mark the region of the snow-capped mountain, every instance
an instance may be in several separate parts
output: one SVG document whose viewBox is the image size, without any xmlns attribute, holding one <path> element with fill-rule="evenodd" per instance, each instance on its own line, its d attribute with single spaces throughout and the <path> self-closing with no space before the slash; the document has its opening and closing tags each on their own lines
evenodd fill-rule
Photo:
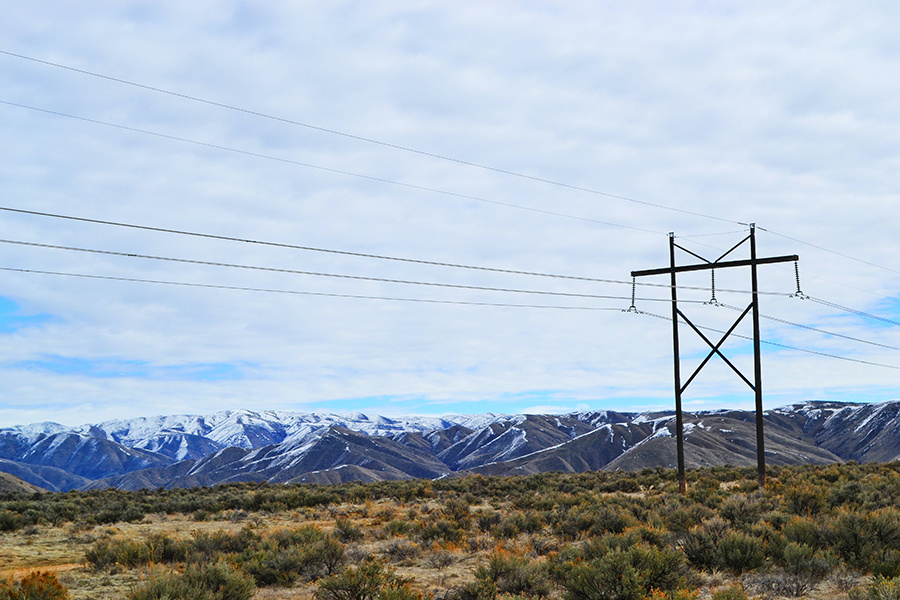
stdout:
<svg viewBox="0 0 900 600">
<path fill-rule="evenodd" d="M 672 413 L 577 412 L 566 415 L 482 415 L 390 418 L 381 416 L 240 410 L 212 414 L 146 417 L 69 427 L 47 422 L 0 429 L 0 472 L 11 473 L 35 485 L 54 490 L 112 486 L 130 489 L 145 487 L 210 485 L 235 481 L 306 482 L 324 483 L 412 478 L 432 478 L 469 473 L 508 474 L 605 469 L 634 469 L 675 465 L 674 418 Z M 869 404 L 810 402 L 778 408 L 766 412 L 766 451 L 769 464 L 826 463 L 847 460 L 888 461 L 900 458 L 900 402 Z M 721 410 L 685 414 L 685 454 L 688 467 L 728 464 L 755 466 L 755 417 L 752 412 Z"/>
</svg>

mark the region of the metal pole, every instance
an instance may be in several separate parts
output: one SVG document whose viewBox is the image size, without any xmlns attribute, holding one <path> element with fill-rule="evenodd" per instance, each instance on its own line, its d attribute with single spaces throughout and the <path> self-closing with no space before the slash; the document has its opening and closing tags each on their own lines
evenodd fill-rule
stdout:
<svg viewBox="0 0 900 600">
<path fill-rule="evenodd" d="M 680 369 L 680 359 L 679 336 L 678 332 L 679 318 L 677 306 L 677 293 L 675 263 L 675 238 L 674 233 L 669 233 L 670 247 L 670 262 L 672 270 L 670 275 L 671 289 L 673 332 L 674 366 L 675 402 L 676 416 L 676 440 L 679 487 L 681 493 L 686 495 L 686 485 L 684 456 L 682 402 L 682 391 Z"/>
<path fill-rule="evenodd" d="M 753 327 L 755 390 L 758 473 L 759 488 L 764 490 L 766 483 L 766 474 L 764 440 L 763 406 L 761 364 L 760 329 L 759 301 L 757 271 L 755 232 L 755 224 L 750 224 L 750 233 L 751 275 L 752 299 L 752 315 Z"/>
</svg>

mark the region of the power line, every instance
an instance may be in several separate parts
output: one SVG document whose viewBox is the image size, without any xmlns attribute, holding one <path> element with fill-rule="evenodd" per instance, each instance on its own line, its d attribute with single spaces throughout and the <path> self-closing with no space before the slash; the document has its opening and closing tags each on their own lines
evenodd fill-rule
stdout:
<svg viewBox="0 0 900 600">
<path fill-rule="evenodd" d="M 659 204 L 539 177 L 447 156 L 387 142 L 289 119 L 206 99 L 131 81 L 3 50 L 0 50 L 1 54 L 98 78 L 150 91 L 275 121 L 301 127 L 414 154 L 451 162 L 462 165 L 559 187 L 625 201 L 656 208 L 724 222 L 741 224 L 732 220 L 689 210 Z"/>
<path fill-rule="evenodd" d="M 810 243 L 793 237 L 760 227 L 760 231 L 765 231 L 773 235 L 823 251 L 863 264 L 891 272 L 896 274 L 900 274 L 900 270 L 898 270 L 855 257 L 850 255 L 826 248 L 822 246 Z"/>
<path fill-rule="evenodd" d="M 319 272 L 208 261 L 102 250 L 1 239 L 0 243 L 4 243 L 32 247 L 132 258 L 208 266 L 279 273 L 387 283 L 482 291 L 543 295 L 576 298 L 628 300 L 628 298 L 620 296 L 519 289 L 419 281 Z M 670 300 L 662 299 L 638 298 L 642 301 L 658 301 L 667 302 Z"/>
<path fill-rule="evenodd" d="M 809 296 L 808 299 L 812 301 L 823 305 L 832 308 L 862 317 L 880 321 L 891 325 L 900 326 L 900 322 L 890 319 L 841 305 L 815 297 Z"/>
<path fill-rule="evenodd" d="M 847 357 L 835 355 L 819 351 L 801 348 L 761 339 L 760 342 L 769 345 L 791 350 L 845 361 L 886 368 L 900 371 L 900 367 L 891 365 Z M 636 310 L 637 314 L 645 315 L 664 320 L 671 321 L 672 318 L 644 311 Z M 724 330 L 703 326 L 697 328 L 722 334 L 726 333 Z M 752 341 L 752 337 L 742 335 L 732 332 L 730 335 L 743 339 Z"/>
<path fill-rule="evenodd" d="M 246 156 L 274 161 L 367 180 L 387 184 L 454 197 L 564 218 L 595 223 L 615 227 L 657 234 L 662 234 L 662 232 L 553 211 L 482 198 L 475 196 L 368 175 L 323 166 L 285 158 L 191 139 L 88 118 L 52 110 L 39 108 L 18 103 L 0 100 L 0 104 L 7 105 L 52 115 L 165 139 L 234 153 Z"/>
<path fill-rule="evenodd" d="M 851 285 L 831 279 L 813 274 L 808 273 L 803 276 L 837 285 L 849 289 L 862 292 L 873 296 L 882 297 L 880 294 L 871 290 Z M 706 236 L 677 236 L 678 239 L 691 239 L 694 244 L 722 252 L 722 248 L 693 240 L 693 238 Z M 757 230 L 765 231 L 769 233 L 774 233 L 758 226 Z M 806 243 L 799 240 L 793 240 L 799 243 Z M 786 268 L 782 265 L 777 265 L 778 268 Z M 787 238 L 787 236 L 781 236 L 792 240 L 794 238 Z M 810 244 L 805 245 L 816 247 Z M 823 250 L 830 251 L 823 248 Z"/>
<path fill-rule="evenodd" d="M 628 284 L 631 282 L 520 270 L 498 268 L 392 256 L 283 243 L 197 232 L 104 220 L 0 206 L 0 211 L 97 224 L 217 240 L 224 241 L 239 242 L 249 244 L 365 258 L 435 266 L 511 274 L 563 279 L 590 282 Z"/>
<path fill-rule="evenodd" d="M 760 317 L 773 321 L 819 333 L 852 341 L 887 349 L 900 351 L 900 347 L 893 346 L 867 340 L 830 331 L 794 322 L 768 315 L 760 314 Z M 723 303 L 717 305 L 739 312 L 744 311 L 741 308 Z"/>
<path fill-rule="evenodd" d="M 0 54 L 66 70 L 150 91 L 275 121 L 415 154 L 551 185 L 685 214 L 725 222 L 746 225 L 741 222 L 712 215 L 651 202 L 539 177 L 430 152 L 294 120 L 148 85 L 0 49 Z M 900 274 L 899 270 L 861 259 L 758 226 L 762 231 L 854 261 L 891 272 Z M 478 198 L 427 188 L 420 188 L 429 191 L 451 195 L 569 218 L 594 221 L 590 219 Z M 310 165 L 302 165 L 310 167 L 412 187 L 416 186 Z M 600 221 L 595 221 L 603 224 L 655 233 L 660 232 Z M 34 110 L 44 110 L 13 103 L 6 103 Z M 43 111 L 79 119 L 83 118 L 50 111 Z M 217 147 L 213 145 L 181 139 L 181 141 Z M 101 124 L 128 129 L 127 127 L 94 121 Z M 218 148 L 237 152 L 241 151 L 223 147 Z M 152 135 L 165 135 L 141 131 Z"/>
<path fill-rule="evenodd" d="M 102 280 L 143 283 L 228 290 L 325 297 L 392 301 L 403 302 L 475 306 L 570 310 L 611 311 L 621 312 L 621 308 L 521 304 L 462 301 L 362 295 L 318 292 L 235 286 L 182 282 L 111 276 L 106 276 L 5 267 L 0 267 L 0 271 L 47 275 Z"/>
<path fill-rule="evenodd" d="M 556 274 L 540 272 L 480 266 L 391 256 L 315 247 L 236 237 L 127 223 L 98 219 L 0 206 L 0 211 L 36 216 L 150 231 L 223 241 L 227 241 L 282 248 L 390 261 L 491 272 L 588 282 L 661 288 L 670 288 L 670 284 L 660 284 L 644 282 L 637 283 L 630 281 Z M 747 290 L 720 288 L 721 292 L 749 294 Z M 708 288 L 699 286 L 678 286 L 678 289 L 691 290 L 704 290 Z M 791 296 L 787 293 L 761 291 L 760 294 L 776 296 Z"/>
</svg>

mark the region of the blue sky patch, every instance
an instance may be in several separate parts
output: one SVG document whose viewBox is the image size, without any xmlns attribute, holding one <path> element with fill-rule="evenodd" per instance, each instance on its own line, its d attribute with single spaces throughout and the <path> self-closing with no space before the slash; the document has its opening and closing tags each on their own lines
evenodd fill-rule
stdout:
<svg viewBox="0 0 900 600">
<path fill-rule="evenodd" d="M 96 378 L 134 378 L 154 380 L 205 381 L 217 381 L 240 380 L 245 378 L 247 369 L 251 365 L 226 363 L 198 363 L 179 365 L 154 365 L 146 361 L 118 359 L 114 358 L 102 359 L 93 359 L 48 355 L 40 359 L 22 361 L 12 364 L 14 368 L 47 372 L 60 375 L 78 375 Z"/>
<path fill-rule="evenodd" d="M 51 316 L 42 314 L 32 315 L 26 315 L 20 314 L 20 306 L 10 299 L 0 296 L 0 333 L 12 333 L 18 330 L 28 327 L 37 326 L 50 320 Z"/>
</svg>

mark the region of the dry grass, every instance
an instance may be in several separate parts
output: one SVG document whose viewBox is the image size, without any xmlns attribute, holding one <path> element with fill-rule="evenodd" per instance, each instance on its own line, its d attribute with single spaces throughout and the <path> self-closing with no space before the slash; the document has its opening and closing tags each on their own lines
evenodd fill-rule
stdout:
<svg viewBox="0 0 900 600">
<path fill-rule="evenodd" d="M 346 544 L 351 565 L 368 556 L 379 557 L 401 577 L 413 579 L 415 589 L 427 594 L 438 595 L 473 580 L 475 568 L 487 563 L 494 552 L 501 550 L 536 560 L 558 548 L 561 543 L 548 534 L 521 534 L 511 539 L 500 540 L 471 528 L 464 539 L 456 543 L 416 541 L 387 534 L 384 525 L 395 520 L 413 521 L 440 509 L 440 503 L 428 501 L 403 502 L 381 501 L 270 513 L 221 513 L 211 520 L 197 521 L 186 515 L 150 515 L 140 522 L 86 527 L 67 524 L 61 527 L 33 527 L 13 533 L 0 534 L 0 578 L 21 575 L 29 570 L 53 571 L 70 592 L 72 600 L 108 600 L 124 598 L 128 591 L 151 575 L 154 567 L 131 569 L 120 568 L 98 573 L 84 565 L 84 553 L 97 541 L 106 538 L 142 539 L 153 533 L 161 533 L 173 538 L 189 538 L 197 532 L 224 531 L 234 533 L 249 525 L 261 531 L 312 524 L 327 532 L 334 532 L 336 518 L 346 519 L 364 532 L 362 539 Z M 255 598 L 262 600 L 298 599 L 313 600 L 317 584 L 302 582 L 288 588 L 268 587 L 257 589 Z M 848 600 L 847 581 L 827 580 L 807 591 L 806 600 Z M 734 583 L 735 578 L 727 573 L 697 574 L 694 584 L 702 600 L 710 598 L 713 589 Z M 469 508 L 474 515 L 480 510 L 508 510 L 508 505 L 476 504 Z M 390 551 L 399 544 L 411 548 L 410 554 Z M 559 600 L 563 591 L 557 589 L 548 600 Z"/>
</svg>

